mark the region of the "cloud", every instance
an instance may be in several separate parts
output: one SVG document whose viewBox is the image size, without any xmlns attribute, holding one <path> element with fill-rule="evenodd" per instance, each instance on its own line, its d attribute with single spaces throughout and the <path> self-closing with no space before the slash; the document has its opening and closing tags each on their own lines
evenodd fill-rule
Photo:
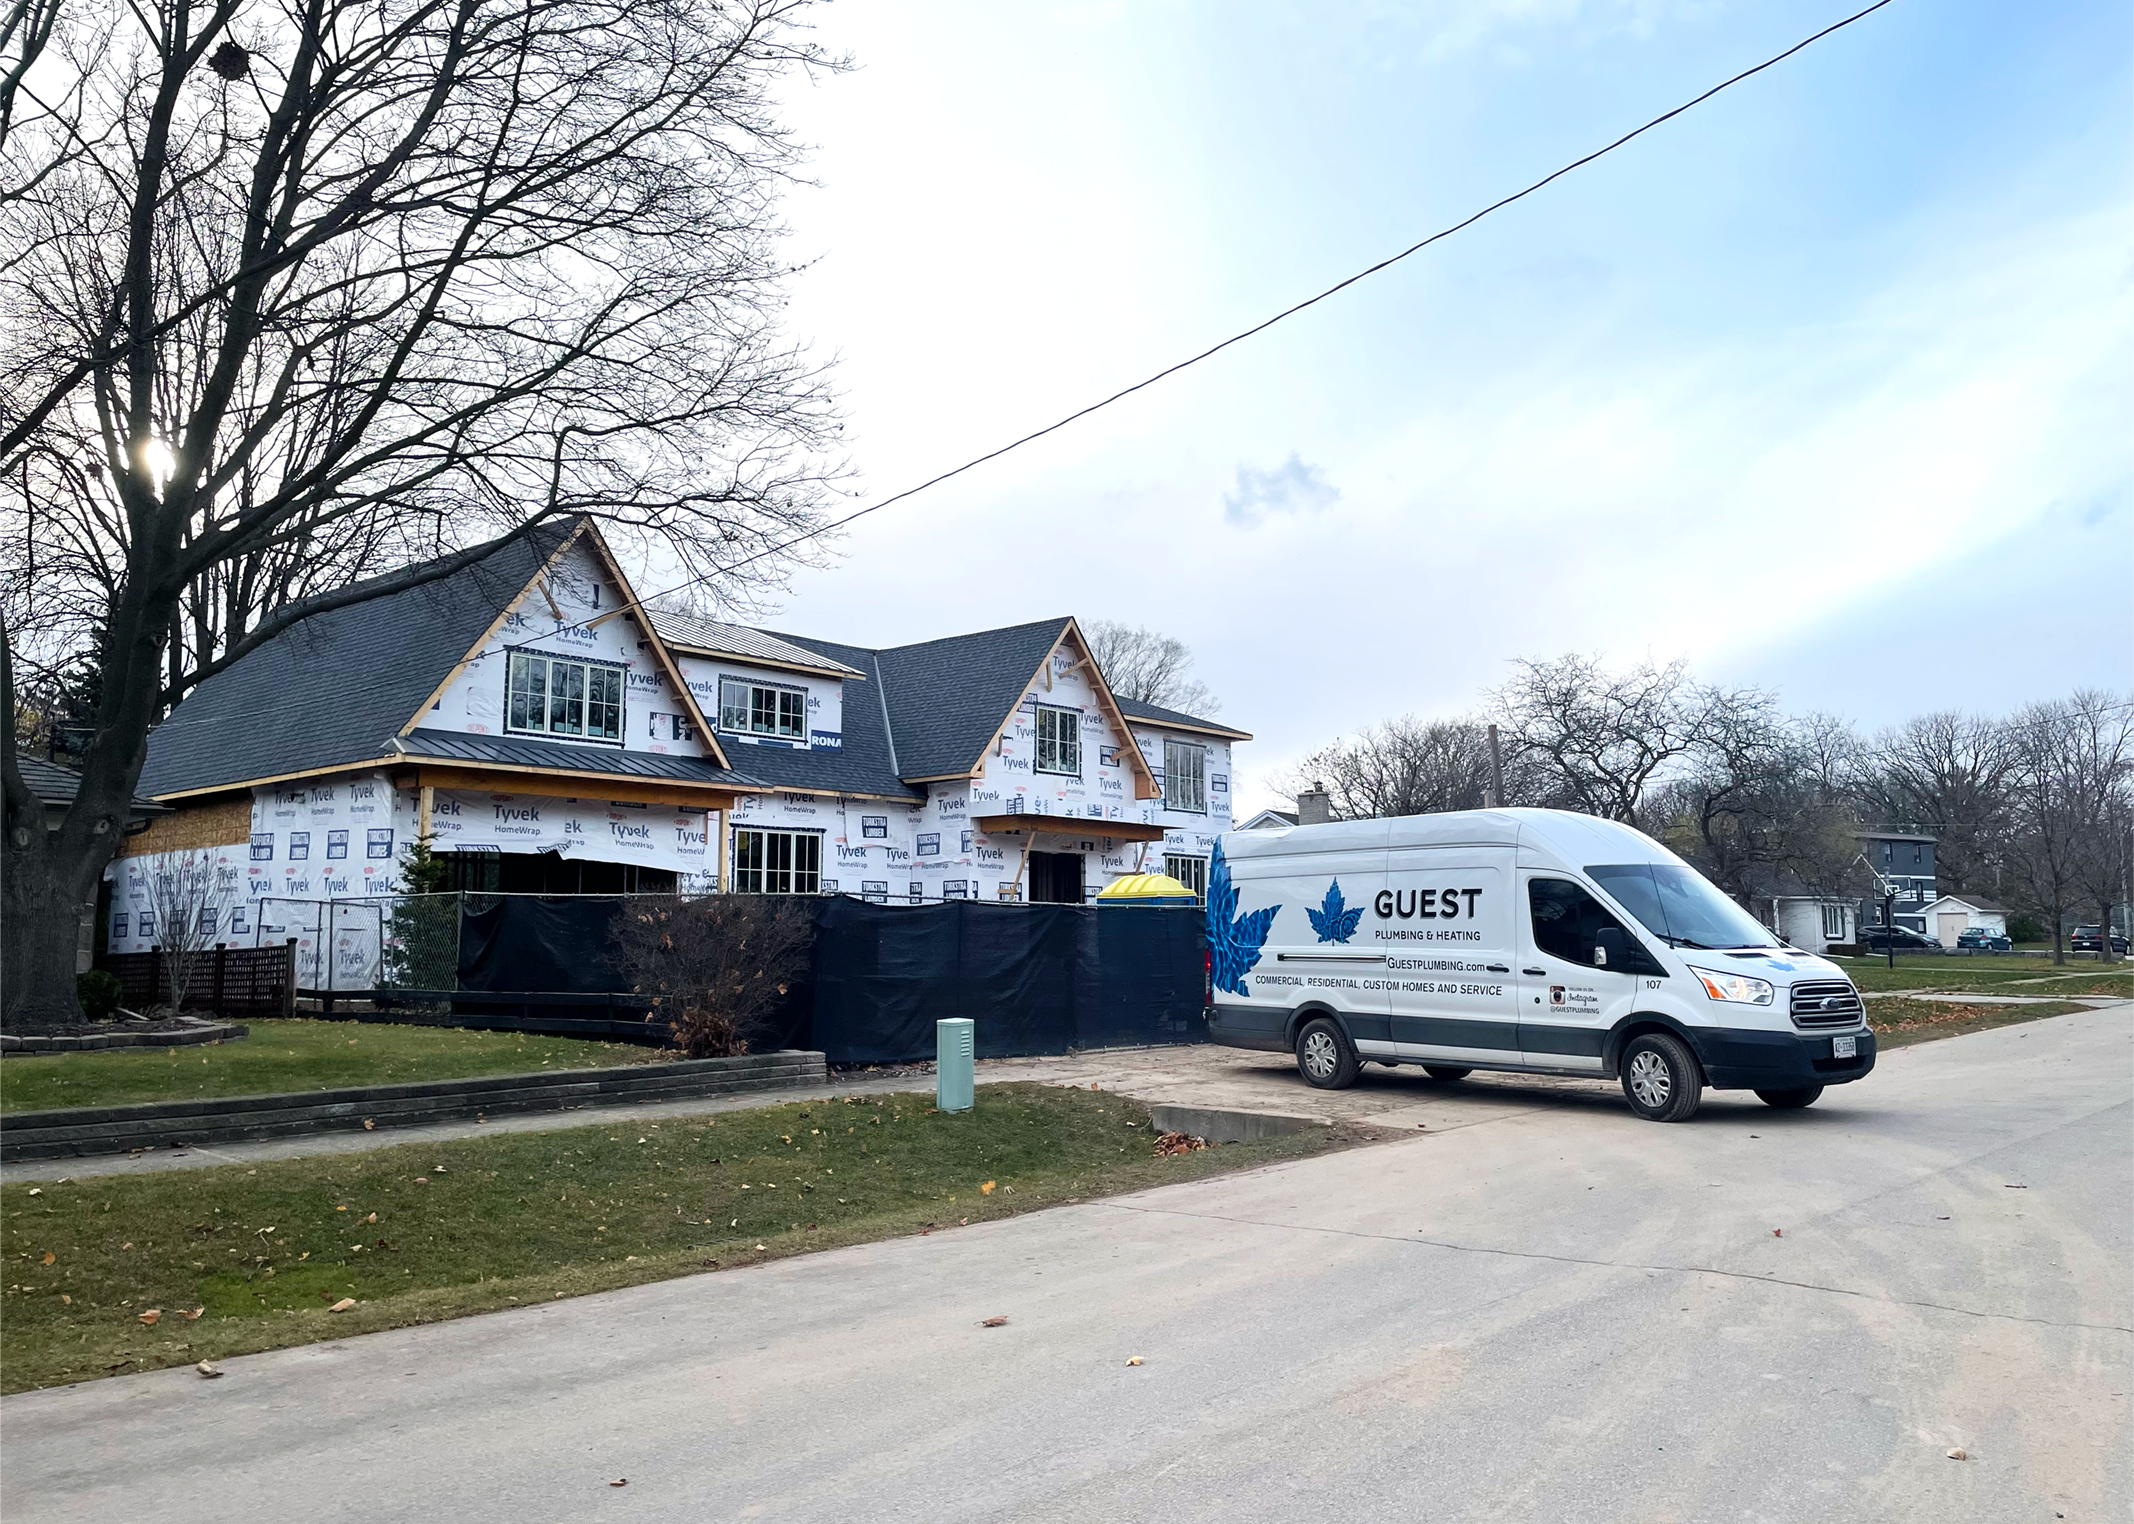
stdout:
<svg viewBox="0 0 2134 1524">
<path fill-rule="evenodd" d="M 1265 472 L 1242 464 L 1237 467 L 1235 489 L 1225 494 L 1225 514 L 1231 523 L 1250 528 L 1271 515 L 1291 515 L 1322 510 L 1340 498 L 1340 492 L 1327 481 L 1321 468 L 1304 462 L 1294 451 L 1283 465 Z"/>
</svg>

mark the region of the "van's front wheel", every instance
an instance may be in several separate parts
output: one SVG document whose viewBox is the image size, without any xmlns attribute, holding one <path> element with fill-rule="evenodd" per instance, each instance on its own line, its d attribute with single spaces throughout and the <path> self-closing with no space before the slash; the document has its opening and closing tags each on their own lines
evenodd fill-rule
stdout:
<svg viewBox="0 0 2134 1524">
<path fill-rule="evenodd" d="M 1312 1020 L 1299 1030 L 1296 1042 L 1296 1054 L 1299 1070 L 1309 1083 L 1317 1088 L 1338 1089 L 1353 1086 L 1359 1074 L 1360 1061 L 1352 1045 L 1336 1023 L 1323 1017 Z"/>
<path fill-rule="evenodd" d="M 1620 1069 L 1622 1089 L 1633 1111 L 1644 1119 L 1660 1122 L 1681 1122 L 1693 1116 L 1701 1104 L 1704 1077 L 1693 1052 L 1678 1038 L 1666 1032 L 1648 1032 L 1635 1037 L 1623 1052 Z"/>
</svg>

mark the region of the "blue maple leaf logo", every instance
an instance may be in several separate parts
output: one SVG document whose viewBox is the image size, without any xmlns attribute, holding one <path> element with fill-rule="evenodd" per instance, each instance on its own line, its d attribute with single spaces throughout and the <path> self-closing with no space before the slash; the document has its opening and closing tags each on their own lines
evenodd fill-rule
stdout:
<svg viewBox="0 0 2134 1524">
<path fill-rule="evenodd" d="M 1241 915 L 1237 911 L 1238 899 L 1219 840 L 1212 855 L 1206 905 L 1207 936 L 1210 950 L 1212 982 L 1217 989 L 1243 995 L 1251 993 L 1244 977 L 1256 966 L 1279 907 L 1272 906 Z"/>
<path fill-rule="evenodd" d="M 1331 883 L 1320 910 L 1306 909 L 1307 918 L 1321 943 L 1347 943 L 1356 931 L 1363 907 L 1346 908 L 1336 879 Z"/>
</svg>

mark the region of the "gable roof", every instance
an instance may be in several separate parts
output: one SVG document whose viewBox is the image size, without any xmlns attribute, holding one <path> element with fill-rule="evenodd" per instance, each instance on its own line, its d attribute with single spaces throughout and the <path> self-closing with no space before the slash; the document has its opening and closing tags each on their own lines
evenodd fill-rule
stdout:
<svg viewBox="0 0 2134 1524">
<path fill-rule="evenodd" d="M 968 776 L 1020 702 L 1031 681 L 1071 622 L 1061 617 L 881 650 L 874 653 L 882 684 L 881 701 L 891 718 L 891 740 L 901 776 L 909 780 Z"/>
<path fill-rule="evenodd" d="M 574 521 L 556 521 L 515 536 L 489 555 L 441 579 L 314 616 L 291 627 L 195 688 L 150 735 L 139 789 L 153 796 L 169 796 L 365 763 L 387 756 L 387 742 L 427 705 L 431 695 L 577 530 Z"/>
</svg>

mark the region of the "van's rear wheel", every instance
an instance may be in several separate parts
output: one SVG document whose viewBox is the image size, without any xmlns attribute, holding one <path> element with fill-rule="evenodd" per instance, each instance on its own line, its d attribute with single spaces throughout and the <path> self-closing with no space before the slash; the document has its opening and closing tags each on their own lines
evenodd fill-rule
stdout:
<svg viewBox="0 0 2134 1524">
<path fill-rule="evenodd" d="M 1356 1082 L 1361 1064 L 1352 1044 L 1336 1023 L 1321 1016 L 1310 1021 L 1297 1033 L 1296 1055 L 1300 1072 L 1313 1087 L 1331 1089 L 1348 1088 Z"/>
<path fill-rule="evenodd" d="M 1424 1071 L 1429 1078 L 1443 1082 L 1452 1082 L 1466 1078 L 1474 1071 L 1468 1067 L 1442 1066 L 1424 1065 Z"/>
<path fill-rule="evenodd" d="M 1823 1085 L 1789 1089 L 1760 1089 L 1755 1092 L 1759 1099 L 1771 1107 L 1783 1110 L 1804 1108 L 1814 1103 L 1823 1092 Z"/>
<path fill-rule="evenodd" d="M 1700 1106 L 1705 1079 L 1694 1054 L 1682 1040 L 1667 1032 L 1648 1032 L 1635 1037 L 1623 1052 L 1620 1071 L 1623 1092 L 1633 1111 L 1643 1118 L 1658 1122 L 1680 1122 L 1692 1117 Z"/>
</svg>

